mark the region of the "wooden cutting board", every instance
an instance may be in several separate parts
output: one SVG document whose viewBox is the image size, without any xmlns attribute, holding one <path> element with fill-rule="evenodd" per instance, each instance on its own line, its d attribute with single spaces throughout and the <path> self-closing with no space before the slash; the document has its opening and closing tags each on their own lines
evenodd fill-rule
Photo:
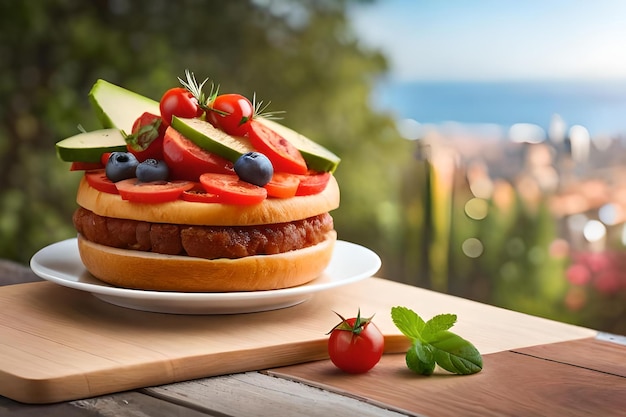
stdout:
<svg viewBox="0 0 626 417">
<path fill-rule="evenodd" d="M 474 343 L 483 354 L 542 344 L 595 336 L 595 331 L 522 314 L 378 278 L 370 278 L 363 281 L 317 294 L 309 301 L 287 309 L 248 314 L 213 316 L 186 316 L 143 312 L 110 305 L 87 293 L 43 282 L 0 287 L 0 395 L 25 403 L 47 403 L 91 397 L 104 394 L 215 375 L 272 368 L 326 358 L 326 333 L 338 322 L 333 310 L 345 316 L 354 315 L 359 307 L 364 316 L 375 314 L 374 321 L 385 335 L 386 352 L 403 352 L 408 343 L 391 321 L 390 310 L 395 304 L 412 308 L 425 318 L 441 313 L 456 313 L 459 319 L 454 331 Z"/>
</svg>

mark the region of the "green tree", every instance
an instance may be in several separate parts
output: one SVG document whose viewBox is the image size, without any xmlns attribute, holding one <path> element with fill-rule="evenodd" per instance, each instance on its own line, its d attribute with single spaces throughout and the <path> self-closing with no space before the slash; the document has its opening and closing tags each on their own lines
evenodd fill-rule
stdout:
<svg viewBox="0 0 626 417">
<path fill-rule="evenodd" d="M 317 140 L 341 156 L 343 160 L 336 174 L 342 188 L 342 207 L 334 213 L 340 237 L 388 252 L 385 243 L 399 226 L 397 199 L 401 160 L 406 159 L 406 144 L 399 140 L 390 118 L 372 111 L 368 98 L 375 80 L 386 71 L 386 61 L 380 53 L 362 48 L 346 19 L 347 1 L 286 0 L 279 2 L 244 0 L 217 2 L 190 0 L 171 2 L 155 0 L 124 1 L 43 0 L 38 2 L 13 2 L 0 0 L 0 68 L 3 75 L 0 82 L 0 257 L 26 262 L 35 251 L 49 243 L 75 235 L 71 222 L 76 187 L 80 174 L 68 172 L 68 165 L 55 158 L 54 142 L 77 133 L 79 124 L 87 130 L 99 128 L 86 96 L 95 79 L 102 78 L 157 100 L 189 68 L 201 79 L 209 77 L 220 85 L 220 92 L 239 92 L 251 98 L 254 93 L 265 102 L 271 101 L 270 110 L 286 110 L 283 123 Z"/>
</svg>

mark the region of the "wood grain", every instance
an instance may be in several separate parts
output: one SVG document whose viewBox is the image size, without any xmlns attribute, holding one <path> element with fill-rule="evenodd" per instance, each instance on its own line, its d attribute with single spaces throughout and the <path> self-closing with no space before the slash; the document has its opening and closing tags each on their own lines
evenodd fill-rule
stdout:
<svg viewBox="0 0 626 417">
<path fill-rule="evenodd" d="M 0 416 L 23 417 L 107 417 L 130 416 L 141 417 L 145 416 L 156 417 L 204 417 L 212 415 L 190 408 L 160 400 L 151 396 L 136 392 L 124 392 L 119 394 L 56 404 L 46 405 L 30 405 L 18 403 L 0 396 Z"/>
<path fill-rule="evenodd" d="M 372 404 L 363 400 L 342 396 L 307 385 L 254 372 L 244 373 L 203 379 L 151 388 L 147 388 L 142 391 L 161 399 L 184 406 L 219 415 L 226 415 L 236 417 L 261 416 L 288 417 L 304 415 L 314 417 L 343 417 L 348 416 L 371 417 L 398 417 L 402 414 Z"/>
<path fill-rule="evenodd" d="M 480 373 L 467 376 L 450 375 L 441 370 L 429 377 L 414 374 L 406 367 L 403 354 L 384 355 L 380 363 L 372 371 L 362 375 L 348 375 L 338 370 L 327 360 L 264 371 L 271 375 L 287 378 L 346 395 L 369 399 L 375 404 L 413 415 L 426 415 L 430 417 L 485 416 L 619 416 L 626 408 L 626 378 L 512 352 L 501 352 L 484 356 L 484 368 Z"/>
<path fill-rule="evenodd" d="M 597 340 L 596 338 L 589 338 L 572 341 L 535 346 L 521 349 L 512 350 L 517 353 L 541 358 L 553 361 L 594 370 L 623 377 L 626 378 L 626 346 L 610 342 Z M 623 395 L 626 396 L 626 390 Z"/>
<path fill-rule="evenodd" d="M 538 318 L 377 278 L 371 278 L 361 282 L 318 294 L 309 301 L 288 309 L 258 313 L 222 316 L 186 316 L 141 312 L 107 304 L 88 294 L 46 282 L 0 287 L 0 394 L 22 402 L 45 403 L 84 398 L 143 387 L 239 372 L 265 369 L 326 358 L 326 332 L 338 322 L 333 310 L 345 315 L 354 314 L 359 307 L 364 315 L 375 315 L 376 325 L 385 333 L 386 352 L 399 352 L 406 349 L 407 341 L 393 324 L 389 313 L 392 306 L 403 305 L 414 309 L 425 317 L 452 311 L 460 317 L 454 331 L 473 342 L 482 353 L 494 352 L 593 336 L 595 331 Z"/>
</svg>

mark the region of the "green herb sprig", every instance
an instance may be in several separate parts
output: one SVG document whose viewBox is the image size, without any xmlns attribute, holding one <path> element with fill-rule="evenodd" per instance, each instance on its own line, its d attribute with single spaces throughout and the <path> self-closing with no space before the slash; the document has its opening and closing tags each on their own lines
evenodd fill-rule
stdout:
<svg viewBox="0 0 626 417">
<path fill-rule="evenodd" d="M 417 313 L 405 307 L 396 306 L 391 309 L 392 320 L 399 330 L 413 342 L 406 354 L 406 362 L 409 369 L 421 375 L 431 375 L 434 371 L 436 364 L 449 372 L 462 375 L 474 374 L 481 371 L 483 366 L 482 357 L 479 352 L 470 342 L 451 332 L 449 330 L 456 322 L 457 316 L 453 314 L 440 314 L 425 322 Z"/>
</svg>

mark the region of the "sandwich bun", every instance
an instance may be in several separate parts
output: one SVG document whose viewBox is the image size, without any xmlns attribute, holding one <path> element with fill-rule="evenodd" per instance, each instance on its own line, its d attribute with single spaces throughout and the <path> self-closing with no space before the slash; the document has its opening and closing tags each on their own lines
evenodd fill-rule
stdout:
<svg viewBox="0 0 626 417">
<path fill-rule="evenodd" d="M 321 275 L 330 262 L 337 236 L 331 222 L 331 230 L 326 231 L 315 244 L 281 253 L 245 256 L 233 259 L 224 258 L 208 259 L 183 255 L 170 255 L 139 250 L 115 248 L 94 242 L 78 231 L 78 249 L 83 264 L 93 276 L 113 286 L 134 289 L 183 292 L 235 292 L 283 289 L 308 283 Z M 81 207 L 98 215 L 110 218 L 134 220 L 141 222 L 173 224 L 187 226 L 259 226 L 294 222 L 329 212 L 339 206 L 339 187 L 332 174 L 328 184 L 321 193 L 282 199 L 272 198 L 256 205 L 246 206 L 191 202 L 180 200 L 156 204 L 133 203 L 122 199 L 119 195 L 102 192 L 90 186 L 84 177 L 80 182 L 77 194 L 77 202 Z"/>
<path fill-rule="evenodd" d="M 81 259 L 89 272 L 97 278 L 114 286 L 134 289 L 183 292 L 232 292 L 270 290 L 292 287 L 304 284 L 318 278 L 330 262 L 336 238 L 336 231 L 326 233 L 326 239 L 314 246 L 273 255 L 257 255 L 234 259 L 205 259 L 186 256 L 170 255 L 114 248 L 94 243 L 78 235 L 78 246 Z"/>
</svg>

